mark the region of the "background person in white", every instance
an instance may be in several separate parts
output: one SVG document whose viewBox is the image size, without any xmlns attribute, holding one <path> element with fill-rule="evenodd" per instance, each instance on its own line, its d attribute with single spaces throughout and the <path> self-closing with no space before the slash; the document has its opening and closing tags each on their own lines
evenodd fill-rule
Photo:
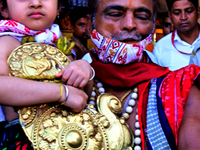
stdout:
<svg viewBox="0 0 200 150">
<path fill-rule="evenodd" d="M 190 57 L 193 50 L 195 46 L 199 41 L 200 43 L 199 28 L 198 19 L 200 11 L 199 5 L 197 0 L 167 0 L 167 2 L 169 10 L 169 15 L 176 29 L 171 33 L 159 40 L 156 44 L 154 48 L 153 53 L 157 61 L 157 64 L 165 67 L 169 67 L 170 70 L 176 70 L 186 66 L 189 65 Z"/>
</svg>

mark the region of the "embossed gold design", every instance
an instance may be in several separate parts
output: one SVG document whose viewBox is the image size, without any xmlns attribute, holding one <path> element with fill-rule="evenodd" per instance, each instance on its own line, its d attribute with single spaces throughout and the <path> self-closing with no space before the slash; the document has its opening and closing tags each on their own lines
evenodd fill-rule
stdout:
<svg viewBox="0 0 200 150">
<path fill-rule="evenodd" d="M 125 120 L 119 118 L 114 114 L 122 112 L 122 106 L 119 99 L 112 95 L 106 94 L 102 94 L 97 99 L 98 111 L 94 110 L 92 105 L 87 105 L 87 108 L 79 113 L 74 113 L 68 108 L 57 103 L 43 104 L 42 105 L 25 107 L 19 109 L 20 122 L 26 134 L 32 143 L 34 149 L 39 150 L 47 149 L 50 150 L 65 150 L 63 149 L 75 150 L 132 150 L 134 141 L 133 135 L 125 121 Z M 54 75 L 63 68 L 70 62 L 66 56 L 56 48 L 43 44 L 33 43 L 29 43 L 21 46 L 14 50 L 8 59 L 8 63 L 10 67 L 10 75 L 30 79 L 34 79 L 53 82 L 62 82 L 55 79 Z"/>
<path fill-rule="evenodd" d="M 10 56 L 9 55 L 8 61 L 7 61 L 10 67 L 10 75 L 12 76 L 16 76 L 24 78 L 33 79 L 47 79 L 51 78 L 52 79 L 54 75 L 58 73 L 63 68 L 67 66 L 70 61 L 64 54 L 57 49 L 51 46 L 45 44 L 37 43 L 27 43 L 23 45 L 14 50 Z"/>
</svg>

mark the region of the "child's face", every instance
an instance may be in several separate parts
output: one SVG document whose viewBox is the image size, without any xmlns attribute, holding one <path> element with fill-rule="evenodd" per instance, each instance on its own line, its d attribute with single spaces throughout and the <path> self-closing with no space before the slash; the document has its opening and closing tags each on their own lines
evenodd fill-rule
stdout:
<svg viewBox="0 0 200 150">
<path fill-rule="evenodd" d="M 11 20 L 14 20 L 19 22 L 23 24 L 29 28 L 37 31 L 45 29 L 51 27 L 51 26 L 55 19 L 58 11 L 58 0 L 7 0 L 7 6 L 6 10 L 5 10 Z"/>
</svg>

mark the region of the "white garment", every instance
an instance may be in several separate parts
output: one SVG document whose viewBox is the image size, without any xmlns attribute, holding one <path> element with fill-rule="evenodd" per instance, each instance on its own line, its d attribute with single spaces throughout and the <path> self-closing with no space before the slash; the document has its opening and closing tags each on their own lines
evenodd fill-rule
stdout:
<svg viewBox="0 0 200 150">
<path fill-rule="evenodd" d="M 153 53 L 157 61 L 156 63 L 161 66 L 166 67 L 168 67 L 171 71 L 179 69 L 188 65 L 189 65 L 190 57 L 192 52 L 195 46 L 199 41 L 200 43 L 200 34 L 199 36 L 192 44 L 192 45 L 189 44 L 184 41 L 181 40 L 177 33 L 177 31 L 175 31 L 175 34 L 174 43 L 176 47 L 176 48 L 173 46 L 171 37 L 172 35 L 172 33 L 169 34 L 164 37 L 158 41 L 154 47 Z M 182 54 L 184 53 L 188 53 L 189 54 Z M 182 51 L 183 53 L 181 53 Z"/>
<path fill-rule="evenodd" d="M 195 53 L 195 55 L 190 57 L 190 63 L 188 64 L 194 64 L 198 66 L 200 66 L 200 43 L 196 44 L 196 45 L 194 49 Z"/>
</svg>

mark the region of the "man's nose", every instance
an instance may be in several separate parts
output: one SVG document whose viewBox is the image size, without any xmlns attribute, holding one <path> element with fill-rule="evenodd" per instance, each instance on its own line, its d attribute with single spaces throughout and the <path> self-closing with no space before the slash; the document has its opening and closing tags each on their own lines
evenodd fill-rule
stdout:
<svg viewBox="0 0 200 150">
<path fill-rule="evenodd" d="M 181 12 L 181 18 L 182 20 L 186 20 L 187 19 L 187 15 L 186 12 L 182 11 L 184 12 Z"/>
<path fill-rule="evenodd" d="M 32 7 L 37 8 L 42 6 L 42 4 L 41 0 L 30 0 L 30 7 Z"/>
<path fill-rule="evenodd" d="M 132 12 L 128 12 L 128 14 L 127 12 L 123 19 L 121 23 L 122 29 L 122 30 L 126 30 L 126 31 L 130 32 L 134 30 L 135 30 L 136 26 L 135 19 L 134 21 L 134 16 Z"/>
</svg>

